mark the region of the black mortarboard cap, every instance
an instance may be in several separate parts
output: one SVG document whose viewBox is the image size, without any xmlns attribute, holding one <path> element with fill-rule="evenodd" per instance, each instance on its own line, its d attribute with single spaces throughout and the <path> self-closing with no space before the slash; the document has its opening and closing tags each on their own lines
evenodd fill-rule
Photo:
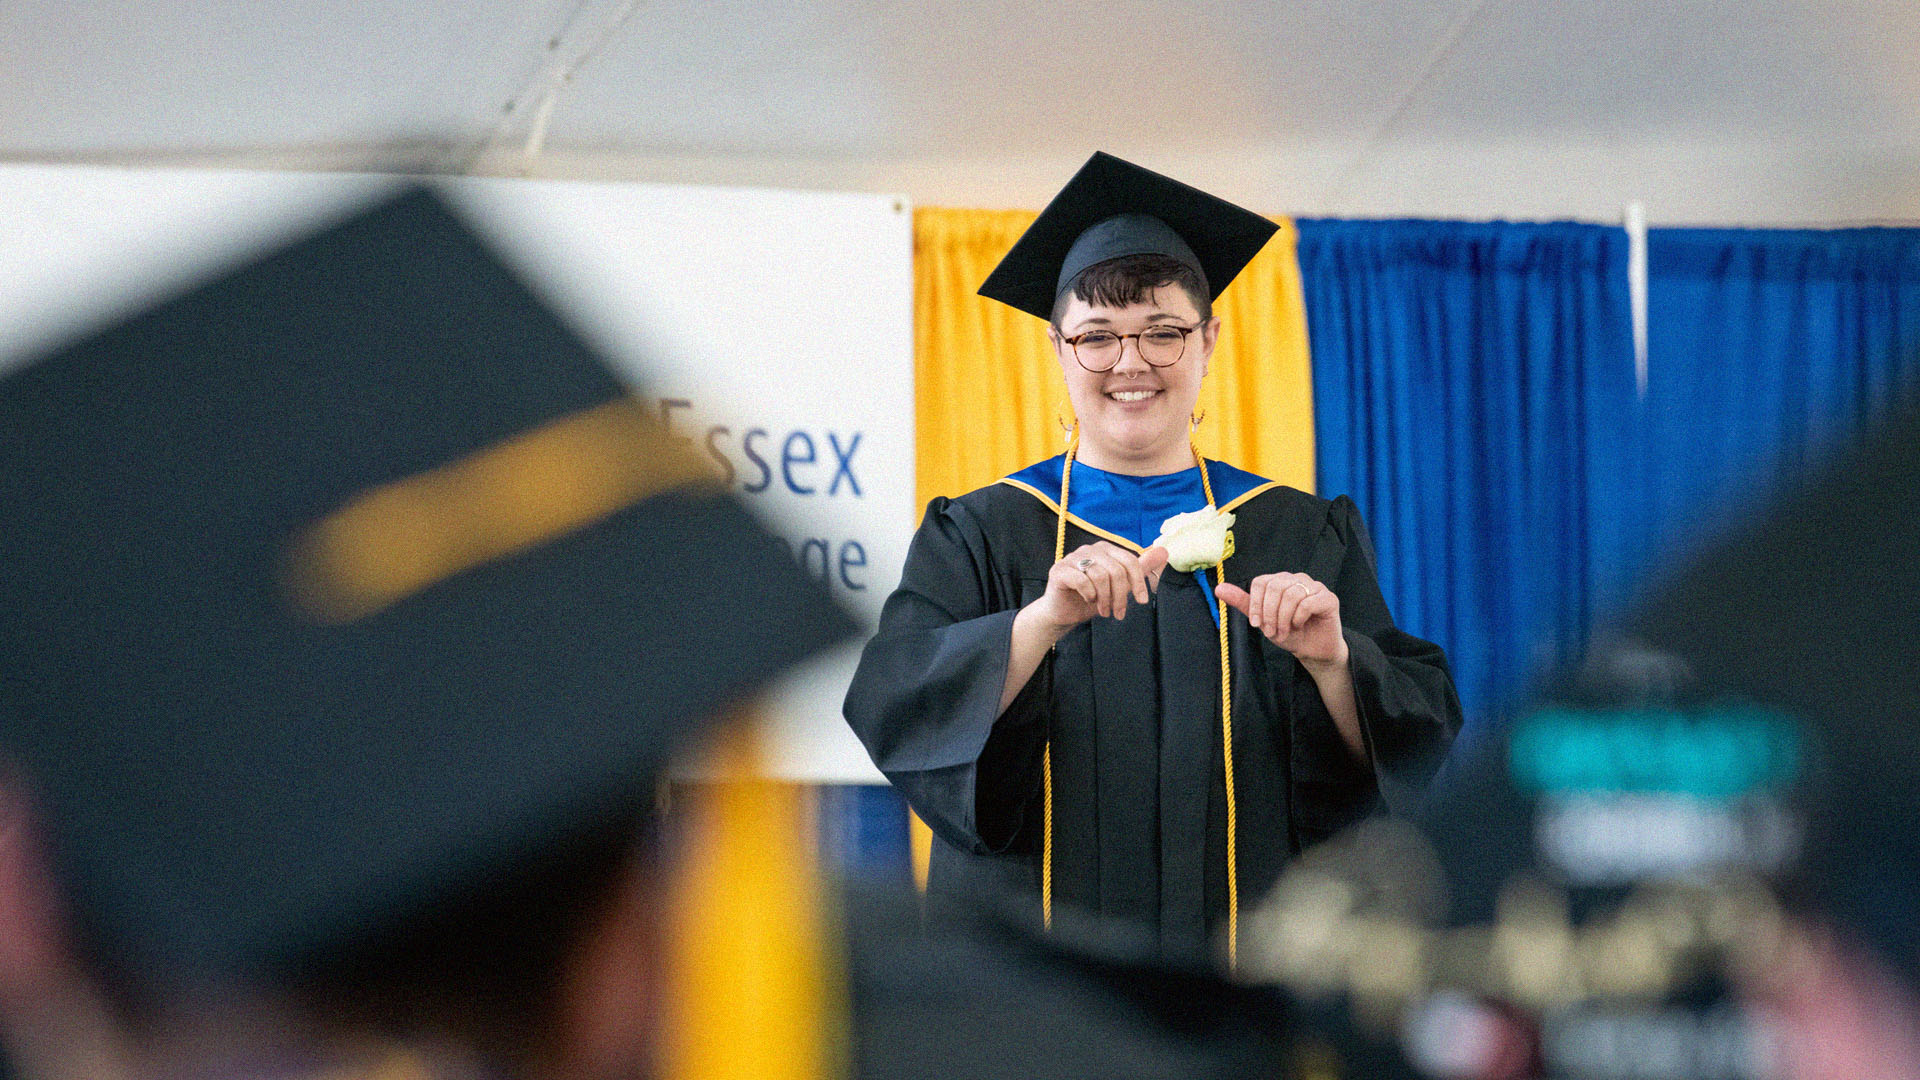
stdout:
<svg viewBox="0 0 1920 1080">
<path fill-rule="evenodd" d="M 1273 221 L 1188 185 L 1097 151 L 1046 207 L 981 286 L 979 294 L 1049 320 L 1056 300 L 1081 272 L 1098 263 L 1130 255 L 1161 253 L 1198 269 L 1212 297 L 1216 298 L 1279 228 Z"/>
<path fill-rule="evenodd" d="M 712 717 L 802 657 L 849 635 L 854 627 L 763 528 L 666 438 L 635 397 L 429 193 L 414 190 L 28 366 L 0 384 L 0 753 L 25 769 L 85 940 L 119 973 L 180 978 L 272 976 L 478 887 L 586 827 L 650 805 L 663 761 Z"/>
</svg>

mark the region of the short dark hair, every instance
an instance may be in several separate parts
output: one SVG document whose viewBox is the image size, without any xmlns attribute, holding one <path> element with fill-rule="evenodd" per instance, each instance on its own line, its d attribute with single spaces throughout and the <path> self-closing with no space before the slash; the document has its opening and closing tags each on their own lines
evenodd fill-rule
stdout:
<svg viewBox="0 0 1920 1080">
<path fill-rule="evenodd" d="M 1094 264 L 1080 273 L 1055 301 L 1050 322 L 1058 328 L 1069 297 L 1074 296 L 1089 304 L 1122 307 L 1149 300 L 1157 289 L 1169 285 L 1180 286 L 1191 299 L 1203 322 L 1212 318 L 1211 298 L 1197 271 L 1186 263 L 1162 254 L 1140 254 L 1121 257 Z"/>
</svg>

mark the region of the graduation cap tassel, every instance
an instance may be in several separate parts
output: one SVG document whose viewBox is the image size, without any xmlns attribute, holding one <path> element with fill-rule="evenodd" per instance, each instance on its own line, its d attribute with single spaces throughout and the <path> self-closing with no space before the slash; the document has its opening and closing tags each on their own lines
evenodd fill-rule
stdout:
<svg viewBox="0 0 1920 1080">
<path fill-rule="evenodd" d="M 1043 837 L 1041 893 L 1043 924 L 1044 929 L 1051 930 L 1053 832 L 1052 823 L 1053 789 L 1049 738 L 1043 749 Z M 1058 563 L 1064 556 L 1068 499 L 1072 465 L 1077 454 L 1078 432 L 1076 422 L 1067 429 L 1067 446 L 1064 458 L 1054 556 L 1054 562 Z"/>
<path fill-rule="evenodd" d="M 1227 615 L 1225 602 L 1219 599 L 1219 586 L 1224 583 L 1224 562 L 1233 550 L 1230 542 L 1223 551 L 1220 562 L 1215 565 L 1215 597 L 1221 668 L 1221 689 L 1226 829 L 1226 877 L 1228 900 L 1227 925 L 1228 970 L 1237 970 L 1237 813 L 1235 791 L 1231 696 L 1232 685 Z M 1190 445 L 1199 468 L 1208 507 L 1217 510 L 1206 462 L 1192 438 L 1190 430 Z"/>
<path fill-rule="evenodd" d="M 804 840 L 808 810 L 804 788 L 770 779 L 764 765 L 764 725 L 758 717 L 746 713 L 721 734 L 712 762 L 717 778 L 691 789 L 683 815 L 686 843 L 672 888 L 670 945 L 667 960 L 666 1031 L 660 1073 L 667 1080 L 723 1080 L 747 1076 L 762 1080 L 824 1080 L 845 1075 L 846 1031 L 844 972 L 839 968 L 816 851 Z"/>
</svg>

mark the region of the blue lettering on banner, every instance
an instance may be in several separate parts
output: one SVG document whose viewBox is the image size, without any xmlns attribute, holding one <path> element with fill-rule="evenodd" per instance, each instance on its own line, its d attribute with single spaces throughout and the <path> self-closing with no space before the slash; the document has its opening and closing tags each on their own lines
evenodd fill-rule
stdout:
<svg viewBox="0 0 1920 1080">
<path fill-rule="evenodd" d="M 720 437 L 730 434 L 730 428 L 723 426 L 715 426 L 709 429 L 706 440 L 706 445 L 709 455 L 718 465 L 722 471 L 722 486 L 731 487 L 737 473 L 731 461 L 717 444 Z"/>
<path fill-rule="evenodd" d="M 824 582 L 828 581 L 829 559 L 829 550 L 826 540 L 819 538 L 808 538 L 801 544 L 799 560 L 802 570 L 812 576 Z"/>
<path fill-rule="evenodd" d="M 836 548 L 827 538 L 806 537 L 797 545 L 782 536 L 779 541 L 804 572 L 826 586 L 831 587 L 836 578 L 842 587 L 853 592 L 865 591 L 869 585 L 863 576 L 868 561 L 864 546 L 855 540 L 842 541 Z"/>
<path fill-rule="evenodd" d="M 761 478 L 757 483 L 743 484 L 743 490 L 749 493 L 757 493 L 767 490 L 771 483 L 772 475 L 769 464 L 755 452 L 753 442 L 756 437 L 765 438 L 769 433 L 763 428 L 753 428 L 746 432 L 742 442 L 743 453 L 760 469 Z"/>
<path fill-rule="evenodd" d="M 849 572 L 850 567 L 864 568 L 867 563 L 864 547 L 856 541 L 849 540 L 842 545 L 839 554 L 839 577 L 842 584 L 851 591 L 865 591 L 865 582 L 855 582 Z"/>
<path fill-rule="evenodd" d="M 800 486 L 794 479 L 793 466 L 797 464 L 813 464 L 816 459 L 815 446 L 810 436 L 804 431 L 795 430 L 789 434 L 783 445 L 782 454 L 782 477 L 788 489 L 799 495 L 810 495 L 814 493 L 814 488 Z M 805 457 L 801 456 L 793 450 L 797 442 L 805 446 Z"/>
<path fill-rule="evenodd" d="M 864 498 L 864 492 L 853 461 L 863 442 L 864 432 L 812 431 L 795 427 L 779 437 L 779 476 L 785 489 L 798 496 L 840 497 L 843 487 L 849 497 Z M 745 429 L 738 446 L 746 464 L 737 463 L 727 447 L 733 430 L 724 424 L 707 427 L 703 441 L 707 454 L 721 470 L 723 486 L 732 487 L 738 481 L 740 490 L 753 495 L 770 490 L 775 475 L 771 445 L 777 436 L 765 426 Z M 682 443 L 690 446 L 695 438 L 675 432 L 673 421 L 678 413 L 695 411 L 691 400 L 662 398 L 655 402 L 663 425 Z M 832 455 L 833 472 L 823 492 L 818 485 L 815 467 L 825 463 L 817 453 L 823 437 Z"/>
<path fill-rule="evenodd" d="M 847 446 L 842 450 L 837 434 L 828 431 L 828 440 L 836 461 L 836 470 L 826 493 L 830 496 L 838 492 L 841 479 L 844 475 L 853 496 L 861 498 L 862 492 L 852 470 L 851 459 L 858 447 L 862 436 L 860 432 L 855 432 Z"/>
<path fill-rule="evenodd" d="M 779 435 L 759 425 L 745 429 L 737 442 L 738 456 L 734 453 L 733 428 L 713 424 L 705 429 L 704 448 L 719 470 L 722 485 L 754 496 L 771 491 L 776 477 L 772 447 L 778 441 L 778 478 L 785 490 L 798 497 L 839 497 L 864 498 L 864 492 L 855 469 L 855 456 L 862 444 L 864 433 L 792 428 Z M 860 540 L 810 536 L 782 541 L 790 555 L 807 574 L 826 586 L 860 593 L 868 588 L 869 552 Z M 698 435 L 683 435 L 674 430 L 674 420 L 697 411 L 689 399 L 661 398 L 655 402 L 662 424 L 680 440 L 690 446 Z M 817 453 L 823 439 L 832 456 L 833 473 L 823 488 L 818 482 L 818 468 L 827 463 Z"/>
</svg>

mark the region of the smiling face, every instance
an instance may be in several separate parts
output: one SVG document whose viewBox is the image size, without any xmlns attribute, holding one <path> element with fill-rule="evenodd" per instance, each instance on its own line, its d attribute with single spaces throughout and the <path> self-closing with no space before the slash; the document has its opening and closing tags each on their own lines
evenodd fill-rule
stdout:
<svg viewBox="0 0 1920 1080">
<path fill-rule="evenodd" d="M 1219 319 L 1202 320 L 1189 294 L 1177 284 L 1156 288 L 1145 301 L 1119 307 L 1093 304 L 1075 295 L 1068 297 L 1056 327 L 1048 329 L 1080 428 L 1079 460 L 1103 470 L 1133 475 L 1160 475 L 1193 466 L 1187 428 L 1218 336 Z M 1089 372 L 1078 362 L 1067 339 L 1098 329 L 1131 336 L 1157 324 L 1194 329 L 1178 362 L 1165 367 L 1153 367 L 1140 358 L 1136 339 L 1127 337 L 1117 366 L 1103 373 Z"/>
</svg>

